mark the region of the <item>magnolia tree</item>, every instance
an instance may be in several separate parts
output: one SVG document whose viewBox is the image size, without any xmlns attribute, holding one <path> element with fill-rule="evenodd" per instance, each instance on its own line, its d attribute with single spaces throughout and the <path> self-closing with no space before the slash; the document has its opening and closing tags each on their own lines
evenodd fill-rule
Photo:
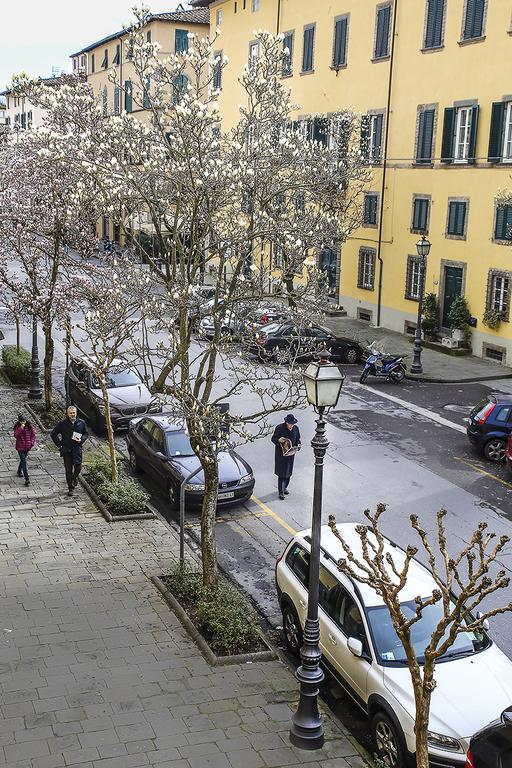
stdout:
<svg viewBox="0 0 512 768">
<path fill-rule="evenodd" d="M 490 617 L 512 610 L 512 602 L 502 607 L 477 609 L 490 595 L 509 586 L 509 579 L 501 569 L 490 575 L 493 566 L 498 563 L 509 538 L 505 535 L 496 540 L 494 533 L 488 533 L 486 523 L 480 523 L 465 546 L 456 554 L 449 553 L 445 523 L 446 510 L 438 511 L 435 541 L 431 540 L 415 515 L 410 516 L 411 525 L 419 540 L 419 546 L 409 545 L 405 551 L 398 549 L 390 551 L 381 528 L 381 518 L 385 510 L 385 504 L 379 504 L 375 513 L 364 511 L 370 526 L 359 525 L 360 550 L 356 554 L 337 528 L 334 516 L 329 516 L 329 526 L 340 542 L 345 556 L 337 562 L 339 570 L 357 582 L 369 585 L 382 599 L 388 610 L 396 637 L 396 646 L 385 653 L 386 660 L 400 658 L 395 647 L 401 645 L 410 672 L 415 703 L 416 765 L 420 768 L 428 768 L 428 740 L 449 738 L 429 733 L 429 717 L 431 698 L 436 687 L 435 672 L 436 662 L 450 652 L 455 643 L 454 655 L 465 652 L 463 643 L 457 652 L 457 640 L 464 635 L 472 650 L 485 645 L 484 624 Z M 403 599 L 403 593 L 407 586 L 411 562 L 420 549 L 427 559 L 435 586 L 430 595 L 417 595 L 413 601 Z M 381 739 L 374 720 L 374 734 L 380 756 L 392 766 L 403 749 L 398 733 L 391 739 Z M 425 625 L 430 636 L 425 637 Z"/>
<path fill-rule="evenodd" d="M 212 56 L 216 40 L 199 40 L 190 34 L 188 51 L 162 56 L 156 43 L 147 42 L 143 29 L 148 16 L 142 11 L 133 26 L 126 49 L 136 74 L 129 95 L 135 105 L 146 108 L 147 120 L 124 112 L 100 119 L 103 107 L 84 85 L 30 94 L 46 108 L 54 121 L 79 139 L 66 161 L 87 169 L 101 193 L 105 211 L 116 221 L 129 242 L 135 243 L 154 299 L 144 310 L 143 342 L 134 341 L 135 352 L 144 357 L 152 390 L 168 394 L 178 417 L 183 419 L 203 469 L 205 493 L 201 521 L 203 572 L 206 585 L 217 578 L 214 527 L 219 479 L 218 452 L 225 448 L 226 433 L 245 441 L 269 433 L 270 414 L 302 403 L 300 378 L 294 359 L 279 375 L 268 365 L 257 367 L 246 358 L 247 347 L 254 348 L 254 337 L 247 333 L 246 317 L 263 302 L 280 299 L 290 309 L 299 335 L 306 336 L 311 319 L 320 315 L 326 300 L 326 279 L 316 266 L 317 254 L 324 246 L 338 249 L 361 220 L 361 195 L 370 173 L 359 153 L 360 119 L 350 111 L 333 115 L 329 123 L 313 116 L 296 124 L 291 117 L 296 108 L 280 76 L 284 56 L 282 38 L 259 32 L 260 57 L 240 74 L 243 100 L 237 124 L 225 131 L 217 104 L 219 78 L 228 61 Z M 208 311 L 214 329 L 209 343 L 198 342 L 192 333 L 203 310 L 205 281 L 212 287 Z M 116 88 L 124 90 L 114 71 L 110 74 Z M 133 288 L 126 280 L 123 289 L 128 296 Z M 229 414 L 219 405 L 231 401 Z"/>
<path fill-rule="evenodd" d="M 70 254 L 70 248 L 79 248 L 85 254 L 92 248 L 94 227 L 99 211 L 90 179 L 84 180 L 82 170 L 75 165 L 71 166 L 61 158 L 69 149 L 69 140 L 66 149 L 61 146 L 63 134 L 44 126 L 33 131 L 20 132 L 15 143 L 6 143 L 0 150 L 0 282 L 3 299 L 14 315 L 23 317 L 36 316 L 41 320 L 45 340 L 44 367 L 45 407 L 50 410 L 52 402 L 52 367 L 54 355 L 53 331 L 55 323 L 68 314 L 71 309 L 80 306 L 83 283 L 87 280 L 83 267 Z"/>
</svg>

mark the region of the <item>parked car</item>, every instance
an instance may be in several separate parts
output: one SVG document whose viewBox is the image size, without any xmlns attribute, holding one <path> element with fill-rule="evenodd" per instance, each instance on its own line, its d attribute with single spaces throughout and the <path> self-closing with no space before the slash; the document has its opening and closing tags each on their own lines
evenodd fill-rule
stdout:
<svg viewBox="0 0 512 768">
<path fill-rule="evenodd" d="M 474 445 L 479 448 L 487 459 L 494 462 L 501 462 L 505 461 L 506 448 L 509 435 L 512 433 L 512 395 L 494 393 L 483 398 L 471 412 L 467 424 L 467 436 Z"/>
<path fill-rule="evenodd" d="M 357 341 L 343 336 L 338 337 L 322 326 L 314 324 L 297 325 L 294 321 L 287 321 L 283 323 L 275 322 L 260 328 L 256 333 L 249 350 L 262 359 L 285 365 L 294 359 L 305 360 L 311 358 L 314 353 L 327 348 L 333 356 L 333 362 L 355 363 L 360 361 L 364 353 L 363 349 Z"/>
<path fill-rule="evenodd" d="M 221 320 L 221 334 L 224 336 L 233 336 L 237 329 L 238 324 L 235 314 L 229 310 L 226 309 Z M 208 339 L 213 339 L 215 332 L 215 320 L 213 314 L 208 314 L 199 321 L 199 336 Z"/>
<path fill-rule="evenodd" d="M 289 319 L 290 315 L 290 310 L 288 306 L 281 302 L 262 301 L 256 306 L 249 307 L 246 316 L 242 319 L 240 330 L 246 333 L 253 333 L 259 330 L 263 326 L 278 322 L 283 322 Z"/>
<path fill-rule="evenodd" d="M 503 711 L 500 718 L 481 730 L 472 737 L 466 760 L 466 768 L 512 768 L 512 708 Z"/>
<path fill-rule="evenodd" d="M 201 465 L 193 449 L 183 424 L 172 415 L 164 414 L 157 416 L 137 418 L 130 422 L 127 439 L 130 464 L 134 473 L 140 470 L 147 473 L 158 490 L 165 493 L 172 509 L 178 508 L 181 484 Z M 219 478 L 218 507 L 245 501 L 251 497 L 254 486 L 254 479 L 251 466 L 238 454 L 232 450 L 218 452 Z M 201 470 L 184 485 L 186 506 L 201 506 L 204 494 L 204 476 Z"/>
<path fill-rule="evenodd" d="M 323 664 L 369 718 L 376 752 L 389 767 L 404 768 L 415 752 L 414 723 L 414 693 L 404 650 L 394 629 L 388 609 L 379 595 L 366 584 L 357 583 L 338 570 L 337 561 L 345 557 L 344 549 L 327 525 L 321 528 L 321 556 L 319 601 L 320 643 Z M 460 633 L 447 653 L 436 662 L 436 687 L 432 695 L 429 726 L 429 752 L 432 766 L 451 766 L 463 768 L 471 736 L 483 726 L 493 720 L 512 703 L 512 663 L 496 646 L 483 631 Z M 294 536 L 276 564 L 276 582 L 286 645 L 293 654 L 298 654 L 303 642 L 303 631 L 307 610 L 311 532 L 304 531 Z M 415 597 L 431 595 L 436 584 L 430 572 L 416 560 L 412 559 L 402 597 L 401 609 L 406 616 L 415 615 Z M 439 619 L 443 607 L 429 606 L 412 628 L 412 640 L 419 658 Z M 354 523 L 337 525 L 356 558 L 362 558 L 361 542 Z M 384 556 L 390 552 L 399 570 L 405 559 L 405 552 L 392 542 L 386 539 Z M 476 696 L 466 695 L 470 689 Z"/>
<path fill-rule="evenodd" d="M 505 455 L 507 468 L 512 472 L 512 431 L 508 438 L 507 446 Z"/>
<path fill-rule="evenodd" d="M 135 415 L 162 412 L 162 405 L 149 391 L 135 368 L 127 366 L 122 360 L 117 359 L 112 362 L 112 367 L 107 376 L 107 384 L 111 418 L 114 429 L 127 428 L 130 421 Z M 65 376 L 65 382 L 71 401 L 88 421 L 97 433 L 103 433 L 105 429 L 105 407 L 100 386 L 94 372 L 93 360 L 84 356 L 74 358 L 70 363 Z"/>
</svg>

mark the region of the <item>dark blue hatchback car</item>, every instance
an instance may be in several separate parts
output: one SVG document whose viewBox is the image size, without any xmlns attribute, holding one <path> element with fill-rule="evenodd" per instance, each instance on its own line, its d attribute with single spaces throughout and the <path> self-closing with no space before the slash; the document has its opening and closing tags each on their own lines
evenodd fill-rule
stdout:
<svg viewBox="0 0 512 768">
<path fill-rule="evenodd" d="M 486 458 L 494 462 L 504 462 L 508 437 L 512 432 L 512 395 L 493 393 L 481 400 L 471 412 L 468 420 L 467 433 L 468 437 L 473 444 L 481 450 Z"/>
</svg>

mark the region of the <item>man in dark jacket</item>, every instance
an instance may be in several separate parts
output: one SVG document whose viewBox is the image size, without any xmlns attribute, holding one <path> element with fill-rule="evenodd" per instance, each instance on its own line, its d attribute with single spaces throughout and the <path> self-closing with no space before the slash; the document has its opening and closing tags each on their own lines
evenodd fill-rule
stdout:
<svg viewBox="0 0 512 768">
<path fill-rule="evenodd" d="M 55 426 L 50 435 L 53 442 L 58 448 L 64 462 L 66 477 L 68 488 L 68 496 L 72 496 L 74 487 L 75 489 L 81 469 L 82 461 L 82 448 L 83 444 L 88 437 L 88 432 L 85 422 L 81 419 L 77 417 L 77 410 L 75 406 L 69 406 L 66 413 L 66 417 Z"/>
<path fill-rule="evenodd" d="M 278 491 L 280 500 L 284 500 L 285 496 L 289 493 L 287 489 L 293 472 L 294 458 L 295 452 L 301 448 L 300 432 L 297 426 L 297 420 L 292 414 L 288 414 L 285 418 L 284 423 L 277 426 L 271 439 L 275 446 L 275 473 L 278 478 Z"/>
</svg>

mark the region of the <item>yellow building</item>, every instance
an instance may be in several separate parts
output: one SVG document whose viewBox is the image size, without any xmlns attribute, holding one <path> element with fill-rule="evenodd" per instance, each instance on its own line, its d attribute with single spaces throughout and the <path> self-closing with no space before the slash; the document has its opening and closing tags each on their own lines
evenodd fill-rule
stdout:
<svg viewBox="0 0 512 768">
<path fill-rule="evenodd" d="M 122 111 L 135 114 L 142 120 L 148 119 L 148 106 L 144 92 L 137 87 L 133 63 L 130 59 L 128 46 L 129 30 L 123 29 L 96 42 L 71 55 L 73 72 L 77 74 L 85 75 L 94 92 L 101 100 L 104 116 L 118 114 Z M 159 55 L 164 57 L 172 53 L 188 50 L 188 34 L 194 34 L 201 38 L 209 35 L 209 15 L 207 10 L 200 8 L 183 11 L 181 7 L 172 12 L 151 14 L 143 30 L 146 40 L 160 45 Z M 108 216 L 104 216 L 98 232 L 101 238 L 118 242 L 123 239 L 118 226 L 112 223 Z M 111 70 L 114 69 L 116 83 L 112 82 Z"/>
<path fill-rule="evenodd" d="M 302 114 L 323 114 L 351 107 L 366 117 L 362 120 L 363 146 L 374 168 L 373 181 L 365 199 L 364 224 L 338 252 L 328 250 L 318 255 L 319 265 L 329 272 L 333 294 L 352 316 L 408 334 L 415 329 L 420 279 L 416 242 L 424 233 L 432 243 L 426 271 L 425 290 L 439 296 L 441 327 L 447 329 L 447 313 L 455 295 L 466 296 L 473 319 L 473 353 L 512 365 L 512 328 L 509 319 L 512 278 L 512 207 L 497 207 L 495 197 L 499 189 L 512 186 L 512 25 L 510 0 L 319 0 L 314 4 L 301 0 L 195 0 L 195 7 L 209 7 L 211 29 L 220 28 L 218 47 L 230 60 L 222 75 L 221 109 L 226 128 L 236 120 L 241 97 L 238 75 L 250 58 L 258 55 L 253 30 L 264 29 L 283 34 L 291 56 L 282 73 Z M 491 319 L 489 309 L 503 318 L 495 330 L 483 323 Z"/>
</svg>

